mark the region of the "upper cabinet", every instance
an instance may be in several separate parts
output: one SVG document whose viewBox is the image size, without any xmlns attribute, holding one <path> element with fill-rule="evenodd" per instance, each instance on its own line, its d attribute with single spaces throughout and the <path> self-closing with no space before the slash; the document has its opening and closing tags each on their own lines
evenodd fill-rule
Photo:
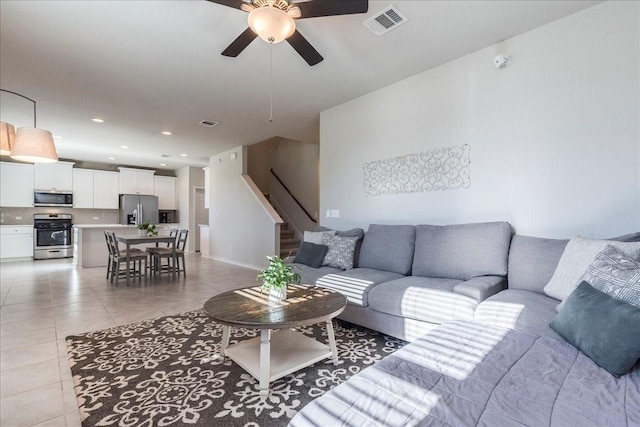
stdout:
<svg viewBox="0 0 640 427">
<path fill-rule="evenodd" d="M 119 175 L 119 190 L 120 194 L 130 194 L 153 195 L 155 186 L 154 179 L 155 171 L 129 168 L 119 167 L 120 174 Z"/>
<path fill-rule="evenodd" d="M 73 169 L 73 179 L 74 207 L 81 208 L 119 209 L 119 175 L 117 172 L 83 169 Z"/>
<path fill-rule="evenodd" d="M 177 210 L 177 178 L 164 176 L 155 176 L 155 190 L 154 194 L 158 197 L 158 208 L 161 210 Z"/>
<path fill-rule="evenodd" d="M 94 208 L 107 209 L 119 209 L 119 173 L 115 172 L 99 171 L 94 171 L 94 180 L 93 184 L 94 192 Z"/>
<path fill-rule="evenodd" d="M 38 163 L 34 164 L 34 189 L 39 190 L 73 191 L 73 162 L 57 162 L 55 163 Z"/>
<path fill-rule="evenodd" d="M 18 163 L 0 162 L 0 206 L 5 207 L 33 207 L 34 201 L 34 166 L 31 164 Z"/>
</svg>

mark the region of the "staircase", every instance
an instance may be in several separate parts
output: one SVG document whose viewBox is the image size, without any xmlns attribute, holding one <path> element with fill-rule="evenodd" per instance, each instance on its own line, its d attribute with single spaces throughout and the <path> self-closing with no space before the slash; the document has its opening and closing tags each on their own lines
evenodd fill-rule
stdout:
<svg viewBox="0 0 640 427">
<path fill-rule="evenodd" d="M 290 255 L 294 257 L 297 253 L 300 245 L 300 240 L 295 238 L 294 237 L 294 232 L 288 229 L 288 223 L 283 223 L 280 227 L 280 256 L 284 258 Z"/>
</svg>

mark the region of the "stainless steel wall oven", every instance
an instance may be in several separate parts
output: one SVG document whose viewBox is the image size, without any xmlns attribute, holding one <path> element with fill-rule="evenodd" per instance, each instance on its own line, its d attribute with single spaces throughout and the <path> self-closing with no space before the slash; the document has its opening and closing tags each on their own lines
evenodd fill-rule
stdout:
<svg viewBox="0 0 640 427">
<path fill-rule="evenodd" d="M 45 259 L 73 257 L 73 252 L 72 215 L 68 214 L 34 214 L 34 259 Z"/>
</svg>

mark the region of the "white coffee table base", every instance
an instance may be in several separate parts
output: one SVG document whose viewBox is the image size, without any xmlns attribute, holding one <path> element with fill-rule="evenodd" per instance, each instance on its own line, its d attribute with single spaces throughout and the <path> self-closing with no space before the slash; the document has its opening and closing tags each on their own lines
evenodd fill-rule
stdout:
<svg viewBox="0 0 640 427">
<path fill-rule="evenodd" d="M 326 321 L 329 345 L 324 344 L 299 332 L 289 329 L 276 330 L 262 329 L 260 337 L 242 341 L 229 347 L 229 326 L 223 326 L 222 348 L 221 349 L 223 356 L 227 356 L 259 381 L 260 396 L 267 396 L 269 392 L 269 383 L 312 364 L 327 358 L 332 358 L 335 365 L 338 361 L 332 322 Z"/>
</svg>

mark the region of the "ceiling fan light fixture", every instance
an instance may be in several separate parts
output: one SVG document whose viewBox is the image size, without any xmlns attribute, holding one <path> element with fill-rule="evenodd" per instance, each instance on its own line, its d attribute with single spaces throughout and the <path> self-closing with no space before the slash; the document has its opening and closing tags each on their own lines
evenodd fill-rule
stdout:
<svg viewBox="0 0 640 427">
<path fill-rule="evenodd" d="M 292 35 L 296 29 L 295 20 L 286 12 L 273 6 L 264 6 L 255 9 L 250 12 L 248 16 L 248 25 L 261 39 L 268 43 L 277 43 L 281 42 Z"/>
</svg>

